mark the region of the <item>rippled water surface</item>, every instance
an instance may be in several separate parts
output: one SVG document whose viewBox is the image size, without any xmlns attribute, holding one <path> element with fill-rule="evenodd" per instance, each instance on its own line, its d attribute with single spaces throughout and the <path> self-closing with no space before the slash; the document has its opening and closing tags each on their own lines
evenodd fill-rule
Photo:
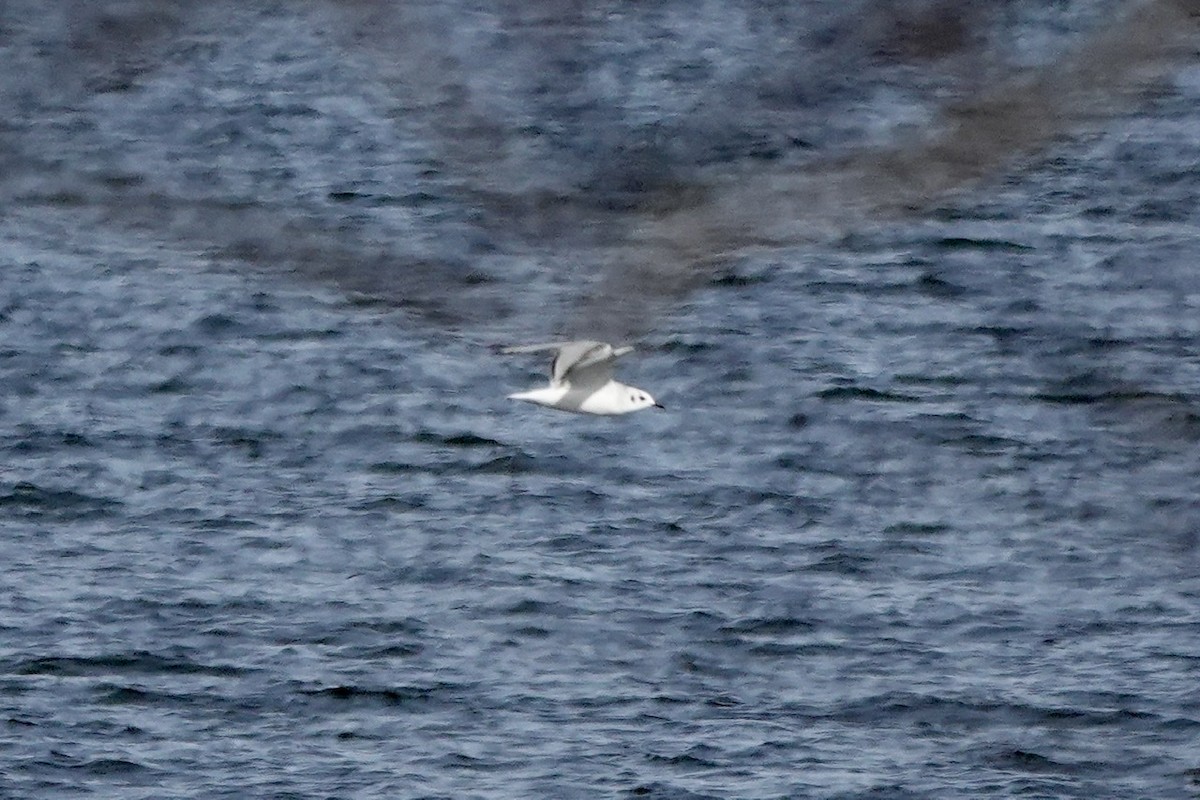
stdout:
<svg viewBox="0 0 1200 800">
<path fill-rule="evenodd" d="M 1200 73 L 1195 37 L 1089 89 L 1058 130 L 1025 139 L 985 124 L 975 169 L 950 169 L 935 147 L 908 169 L 861 173 L 841 201 L 796 194 L 786 215 L 773 197 L 736 237 L 726 227 L 736 186 L 769 186 L 797 163 L 822 187 L 843 180 L 846 160 L 913 141 L 945 102 L 1068 58 L 1121 3 L 914 5 L 896 18 L 880 4 L 602 4 L 585 11 L 557 5 L 387 4 L 65 4 L 54 14 L 17 1 L 0 6 L 0 57 L 5 69 L 0 289 L 0 797 L 529 798 L 1200 797 Z M 621 376 L 655 394 L 669 410 L 610 419 L 558 414 L 503 399 L 544 379 L 541 359 L 493 356 L 489 342 L 548 338 L 589 325 L 639 341 Z M 721 258 L 697 261 L 684 239 Z"/>
</svg>

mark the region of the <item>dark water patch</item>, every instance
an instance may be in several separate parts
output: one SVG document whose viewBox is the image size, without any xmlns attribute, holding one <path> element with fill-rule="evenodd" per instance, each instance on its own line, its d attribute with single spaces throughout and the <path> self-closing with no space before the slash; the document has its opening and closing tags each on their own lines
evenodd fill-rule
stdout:
<svg viewBox="0 0 1200 800">
<path fill-rule="evenodd" d="M 190 324 L 189 330 L 193 333 L 205 338 L 212 339 L 246 332 L 246 326 L 242 321 L 228 314 L 220 313 L 213 313 L 203 316 Z"/>
<path fill-rule="evenodd" d="M 183 706 L 206 702 L 204 696 L 179 693 L 161 692 L 135 686 L 123 686 L 101 685 L 94 688 L 95 702 L 102 705 L 125 706 L 167 706 L 175 708 Z"/>
<path fill-rule="evenodd" d="M 990 457 L 1013 451 L 1022 447 L 1023 443 L 1005 437 L 985 434 L 973 433 L 957 437 L 942 439 L 941 444 L 957 446 L 973 456 Z"/>
<path fill-rule="evenodd" d="M 720 796 L 695 792 L 669 783 L 655 781 L 647 783 L 641 783 L 634 787 L 625 791 L 624 796 L 641 800 L 719 800 Z"/>
<path fill-rule="evenodd" d="M 841 575 L 849 577 L 863 577 L 869 575 L 872 560 L 864 556 L 847 553 L 840 553 L 826 556 L 806 569 L 813 572 L 820 572 Z"/>
<path fill-rule="evenodd" d="M 1129 345 L 1128 341 L 1107 336 L 1089 336 L 1084 340 L 1083 344 L 1086 349 L 1102 353 L 1119 349 Z"/>
<path fill-rule="evenodd" d="M 193 530 L 206 532 L 227 531 L 253 531 L 262 527 L 262 520 L 253 518 L 226 514 L 219 516 L 208 515 L 206 510 L 198 509 L 176 509 L 176 511 L 187 512 L 188 516 L 185 520 L 188 527 Z"/>
<path fill-rule="evenodd" d="M 298 691 L 300 695 L 315 700 L 328 701 L 336 707 L 346 705 L 389 706 L 410 707 L 423 705 L 434 702 L 455 703 L 466 688 L 464 685 L 445 682 L 436 682 L 425 686 L 418 685 L 380 688 L 343 685 L 330 686 L 318 689 L 302 689 Z"/>
<path fill-rule="evenodd" d="M 980 335 L 989 337 L 998 345 L 1005 347 L 1014 347 L 1023 342 L 1034 342 L 1039 340 L 1043 333 L 1034 328 L 1011 325 L 995 324 L 997 325 L 982 325 L 969 327 L 962 329 L 961 333 L 966 336 Z"/>
<path fill-rule="evenodd" d="M 1033 715 L 1032 710 L 1023 706 L 971 701 L 903 692 L 894 692 L 851 701 L 830 711 L 830 716 L 841 721 L 867 724 L 896 723 L 900 721 L 961 729 L 975 729 L 998 724 L 1002 721 L 1015 722 L 1028 722 Z"/>
<path fill-rule="evenodd" d="M 146 766 L 130 760 L 117 758 L 98 758 L 82 764 L 80 768 L 92 774 L 101 777 L 128 776 L 149 770 Z"/>
<path fill-rule="evenodd" d="M 1105 637 L 1115 634 L 1131 632 L 1132 628 L 1127 620 L 1120 620 L 1109 617 L 1102 617 L 1093 619 L 1070 619 L 1062 621 L 1055 625 L 1053 631 L 1044 639 L 1047 643 L 1091 637 Z"/>
<path fill-rule="evenodd" d="M 614 533 L 621 529 L 615 526 L 605 526 L 606 530 L 589 530 L 588 534 L 574 533 L 564 533 L 548 536 L 538 541 L 550 552 L 573 554 L 584 554 L 611 549 L 604 544 L 604 533 Z"/>
<path fill-rule="evenodd" d="M 704 705 L 711 708 L 724 709 L 735 709 L 747 705 L 742 699 L 735 695 L 730 693 L 718 693 L 705 697 L 703 700 Z"/>
<path fill-rule="evenodd" d="M 92 195 L 77 189 L 64 188 L 28 194 L 24 196 L 29 202 L 56 208 L 70 209 L 75 208 L 87 208 L 93 204 L 95 199 Z"/>
<path fill-rule="evenodd" d="M 957 237 L 943 237 L 930 243 L 936 248 L 950 252 L 963 251 L 1004 252 L 1022 252 L 1035 250 L 1033 246 L 1009 240 L 991 238 Z"/>
<path fill-rule="evenodd" d="M 235 666 L 206 664 L 187 659 L 166 657 L 145 651 L 138 651 L 127 655 L 121 654 L 94 656 L 51 656 L 30 658 L 10 659 L 5 671 L 11 674 L 26 675 L 41 675 L 63 677 L 86 677 L 116 674 L 159 674 L 202 675 L 233 677 L 246 674 L 247 670 Z"/>
<path fill-rule="evenodd" d="M 14 434 L 5 437 L 5 450 L 20 454 L 26 454 L 52 452 L 60 448 L 91 448 L 96 446 L 92 439 L 82 433 L 69 430 L 44 429 L 29 425 L 20 425 Z"/>
<path fill-rule="evenodd" d="M 932 373 L 919 374 L 897 373 L 893 380 L 898 384 L 922 387 L 958 387 L 971 384 L 973 379 L 969 376 L 958 374 L 942 374 Z M 964 414 L 963 419 L 971 419 Z"/>
<path fill-rule="evenodd" d="M 524 598 L 503 607 L 500 611 L 503 615 L 510 616 L 526 615 L 547 616 L 561 616 L 561 604 L 551 603 L 533 598 Z"/>
<path fill-rule="evenodd" d="M 109 603 L 123 603 L 122 610 L 131 614 L 137 612 L 169 617 L 177 615 L 193 619 L 218 617 L 224 613 L 253 616 L 268 614 L 273 607 L 271 602 L 249 594 L 237 594 L 209 592 L 205 586 L 192 587 L 198 594 L 184 593 L 169 600 L 164 600 L 138 595 L 125 600 L 112 599 Z"/>
<path fill-rule="evenodd" d="M 820 391 L 816 394 L 819 399 L 837 401 L 860 400 L 872 402 L 916 403 L 922 400 L 916 396 L 875 389 L 870 387 L 848 386 L 835 386 Z"/>
<path fill-rule="evenodd" d="M 919 277 L 914 283 L 914 287 L 922 294 L 929 297 L 941 299 L 956 299 L 968 294 L 966 289 L 932 273 L 926 272 Z"/>
<path fill-rule="evenodd" d="M 1118 387 L 1106 388 L 1092 385 L 1088 380 L 1068 381 L 1047 391 L 1034 393 L 1032 399 L 1056 405 L 1094 405 L 1107 404 L 1122 405 L 1153 401 L 1176 405 L 1187 412 L 1196 413 L 1197 404 L 1194 399 L 1187 395 L 1175 393 L 1165 393 L 1147 390 Z"/>
<path fill-rule="evenodd" d="M 1099 765 L 1072 765 L 1059 762 L 1035 752 L 1021 749 L 1002 749 L 987 756 L 984 761 L 990 768 L 1025 773 L 1074 774 L 1090 768 L 1094 770 Z"/>
<path fill-rule="evenodd" d="M 426 624 L 420 620 L 412 618 L 403 618 L 401 619 L 363 619 L 351 621 L 348 627 L 352 630 L 385 636 L 402 635 L 420 635 L 426 632 L 427 628 Z"/>
<path fill-rule="evenodd" d="M 0 495 L 0 509 L 9 509 L 31 517 L 44 517 L 59 520 L 83 520 L 101 518 L 117 514 L 123 505 L 121 501 L 114 498 L 92 496 L 71 490 L 46 489 L 30 482 L 23 481 L 12 485 L 8 492 Z"/>
<path fill-rule="evenodd" d="M 193 455 L 199 451 L 197 437 L 189 427 L 177 422 L 168 423 L 168 430 L 155 436 L 154 440 L 156 445 L 164 451 L 178 456 Z"/>
<path fill-rule="evenodd" d="M 1068 729 L 1091 730 L 1133 729 L 1158 730 L 1163 722 L 1162 716 L 1128 709 L 1102 709 L 1055 706 L 1042 707 L 1025 704 L 981 701 L 958 698 L 924 695 L 906 692 L 896 692 L 851 702 L 831 712 L 832 717 L 846 721 L 903 722 L 959 730 L 975 730 L 1001 724 L 1027 727 L 1044 727 L 1057 731 Z"/>
<path fill-rule="evenodd" d="M 1153 199 L 1144 201 L 1129 211 L 1132 219 L 1150 223 L 1169 223 L 1174 222 L 1187 223 L 1195 213 L 1191 203 Z"/>
<path fill-rule="evenodd" d="M 396 205 L 408 208 L 437 207 L 443 206 L 448 198 L 425 191 L 415 191 L 399 195 L 377 195 L 371 198 L 372 204 L 381 206 Z"/>
<path fill-rule="evenodd" d="M 245 547 L 248 551 L 268 552 L 287 551 L 295 547 L 293 542 L 274 534 L 252 535 L 239 536 L 237 542 L 240 547 Z M 206 548 L 202 548 L 193 552 L 211 552 Z"/>
<path fill-rule="evenodd" d="M 1023 442 L 1007 437 L 985 432 L 987 424 L 968 416 L 960 414 L 948 415 L 923 415 L 919 421 L 918 436 L 923 439 L 939 446 L 952 447 L 973 456 L 990 457 L 1019 450 L 1025 446 Z"/>
<path fill-rule="evenodd" d="M 806 567 L 806 571 L 834 574 L 850 577 L 864 577 L 871 574 L 876 560 L 864 553 L 851 550 L 839 543 L 833 542 L 822 544 L 813 549 L 816 553 L 827 553 L 822 558 Z"/>
<path fill-rule="evenodd" d="M 708 285 L 717 288 L 744 288 L 769 283 L 774 277 L 774 272 L 763 270 L 752 273 L 734 271 L 733 269 L 725 269 L 708 279 Z"/>
<path fill-rule="evenodd" d="M 372 473 L 384 475 L 403 475 L 420 474 L 435 475 L 498 474 L 513 475 L 563 471 L 564 465 L 574 463 L 565 456 L 557 458 L 537 458 L 508 446 L 502 446 L 502 454 L 478 461 L 437 459 L 425 461 L 406 461 L 392 460 L 377 462 L 368 467 Z M 468 444 L 463 450 L 486 450 L 493 446 L 488 444 Z"/>
<path fill-rule="evenodd" d="M 251 295 L 249 305 L 254 311 L 262 313 L 270 313 L 283 311 L 281 305 L 273 294 L 263 291 L 256 291 Z"/>
<path fill-rule="evenodd" d="M 376 735 L 367 734 L 361 731 L 351 730 L 344 730 L 338 732 L 334 737 L 340 741 L 363 741 L 367 742 L 374 741 L 381 741 L 383 737 Z"/>
<path fill-rule="evenodd" d="M 1194 443 L 1200 440 L 1200 406 L 1193 397 L 1181 400 L 1168 396 L 1156 395 L 1152 397 L 1119 401 L 1113 405 L 1098 405 L 1099 419 L 1115 427 L 1130 429 L 1160 443 Z"/>
<path fill-rule="evenodd" d="M 430 464 L 395 461 L 375 462 L 368 467 L 372 473 L 383 475 L 403 475 L 446 471 L 444 467 L 440 468 Z"/>
<path fill-rule="evenodd" d="M 521 639 L 533 639 L 537 640 L 546 639 L 550 637 L 552 633 L 548 628 L 530 625 L 515 626 L 511 631 L 512 639 L 508 640 L 509 644 L 519 645 Z"/>
<path fill-rule="evenodd" d="M 147 180 L 145 176 L 126 172 L 113 172 L 105 174 L 98 175 L 97 179 L 100 184 L 110 189 L 118 190 L 131 189 L 145 184 Z"/>
<path fill-rule="evenodd" d="M 736 647 L 737 642 L 723 637 L 714 637 L 709 639 L 696 639 L 694 647 L 674 653 L 671 660 L 674 668 L 686 674 L 722 679 L 733 679 L 741 674 L 741 667 L 731 665 L 714 649 L 714 645 L 719 645 L 724 648 Z M 707 705 L 737 705 L 732 698 L 722 695 L 710 696 L 701 699 Z M 692 697 L 693 702 L 698 698 Z"/>
<path fill-rule="evenodd" d="M 346 625 L 332 623 L 319 629 L 311 629 L 306 632 L 306 639 L 314 644 L 350 648 L 380 654 L 388 652 L 394 655 L 410 656 L 418 653 L 424 648 L 423 637 L 424 626 L 414 621 L 377 621 L 359 620 Z"/>
<path fill-rule="evenodd" d="M 1027 628 L 1024 621 L 1010 614 L 999 614 L 987 618 L 983 621 L 964 625 L 959 634 L 964 641 L 994 642 L 1006 637 L 1010 638 L 1027 634 Z M 956 578 L 968 580 L 972 578 L 979 579 L 987 574 L 986 570 L 964 571 L 950 573 Z"/>
<path fill-rule="evenodd" d="M 787 660 L 810 656 L 814 653 L 813 649 L 799 642 L 758 641 L 747 648 L 747 652 L 756 657 L 766 659 L 783 659 Z"/>
<path fill-rule="evenodd" d="M 492 284 L 500 283 L 496 277 L 480 269 L 470 269 L 462 277 L 463 284 L 468 287 L 479 287 Z M 485 244 L 481 243 L 476 243 L 474 247 L 479 251 L 490 251 L 492 248 Z"/>
<path fill-rule="evenodd" d="M 512 762 L 506 759 L 491 758 L 474 755 L 460 751 L 456 751 L 445 755 L 439 759 L 439 764 L 444 767 L 471 772 L 491 772 L 511 768 Z"/>
<path fill-rule="evenodd" d="M 58 750 L 51 750 L 49 759 L 38 759 L 38 765 L 43 767 L 81 772 L 91 777 L 102 778 L 122 777 L 127 778 L 152 771 L 147 766 L 128 759 L 106 757 L 91 759 L 74 756 Z"/>
<path fill-rule="evenodd" d="M 351 205 L 366 208 L 376 208 L 399 207 L 407 209 L 440 209 L 445 207 L 448 201 L 448 197 L 421 190 L 400 194 L 381 192 L 350 190 L 339 190 L 328 192 L 327 198 L 335 203 Z"/>
<path fill-rule="evenodd" d="M 153 384 L 149 387 L 149 391 L 154 394 L 169 395 L 184 395 L 193 391 L 195 387 L 184 375 L 176 375 Z"/>
<path fill-rule="evenodd" d="M 688 632 L 692 638 L 714 638 L 721 626 L 729 624 L 731 620 L 720 614 L 706 610 L 691 610 L 677 618 L 681 628 Z"/>
<path fill-rule="evenodd" d="M 290 328 L 282 330 L 268 331 L 256 334 L 256 340 L 264 342 L 311 342 L 337 339 L 346 335 L 344 330 L 334 327 L 327 327 L 323 328 Z M 297 389 L 305 389 L 310 387 L 293 387 Z"/>
<path fill-rule="evenodd" d="M 654 345 L 653 350 L 669 354 L 678 354 L 683 357 L 688 355 L 714 351 L 718 349 L 714 343 L 708 340 L 686 340 L 676 337 L 672 337 Z"/>
<path fill-rule="evenodd" d="M 423 430 L 411 435 L 410 440 L 419 443 L 466 449 L 484 447 L 507 447 L 502 442 L 470 432 L 451 433 L 443 434 L 427 430 Z"/>
<path fill-rule="evenodd" d="M 419 655 L 426 650 L 425 645 L 418 643 L 391 643 L 359 648 L 355 650 L 359 658 L 363 660 L 369 660 L 382 659 L 386 660 L 411 658 Z"/>
<path fill-rule="evenodd" d="M 944 523 L 926 523 L 905 521 L 891 524 L 883 529 L 884 534 L 907 537 L 912 536 L 939 536 L 949 533 L 953 530 L 952 526 Z"/>
<path fill-rule="evenodd" d="M 427 507 L 429 500 L 428 495 L 406 496 L 399 496 L 390 494 L 369 499 L 351 506 L 355 510 L 371 512 L 406 513 L 419 511 Z"/>
<path fill-rule="evenodd" d="M 249 459 L 260 459 L 266 454 L 268 445 L 281 443 L 286 440 L 285 434 L 280 431 L 230 426 L 219 426 L 209 429 L 208 434 L 214 443 L 241 451 Z"/>
<path fill-rule="evenodd" d="M 184 357 L 193 358 L 199 355 L 203 352 L 203 348 L 197 344 L 185 343 L 175 343 L 161 346 L 157 350 L 159 355 L 169 358 L 174 357 Z"/>
<path fill-rule="evenodd" d="M 795 472 L 801 472 L 809 470 L 812 463 L 812 456 L 808 453 L 783 453 L 775 458 L 773 461 L 774 466 L 780 469 Z"/>
<path fill-rule="evenodd" d="M 1038 723 L 1060 728 L 1066 727 L 1089 728 L 1105 728 L 1113 726 L 1128 730 L 1145 729 L 1157 729 L 1164 721 L 1161 715 L 1129 708 L 1107 709 L 1064 707 L 1038 708 L 1037 715 Z"/>
<path fill-rule="evenodd" d="M 721 765 L 720 754 L 714 748 L 702 745 L 696 745 L 681 753 L 669 755 L 649 754 L 645 757 L 647 761 L 685 769 L 711 769 Z"/>
<path fill-rule="evenodd" d="M 815 297 L 828 298 L 832 303 L 834 299 L 856 294 L 874 296 L 883 294 L 906 295 L 912 293 L 912 285 L 908 283 L 890 283 L 885 288 L 876 283 L 865 280 L 845 280 L 821 279 L 808 282 L 805 287 L 807 293 Z"/>
<path fill-rule="evenodd" d="M 92 786 L 118 780 L 124 786 L 143 786 L 161 778 L 161 772 L 127 756 L 107 756 L 92 758 L 73 754 L 52 748 L 46 755 L 22 760 L 16 764 L 20 771 L 36 778 L 36 784 L 41 789 L 36 796 L 55 797 L 67 797 L 81 794 L 90 795 L 95 791 Z"/>
<path fill-rule="evenodd" d="M 754 488 L 747 486 L 717 486 L 701 493 L 705 505 L 723 508 L 744 508 L 776 504 L 805 508 L 810 501 L 802 496 L 768 488 Z"/>
<path fill-rule="evenodd" d="M 553 459 L 551 464 L 548 460 L 535 458 L 523 453 L 515 453 L 496 457 L 470 467 L 467 471 L 482 474 L 514 475 L 552 473 L 562 470 L 569 460 L 564 457 Z"/>
<path fill-rule="evenodd" d="M 762 637 L 791 636 L 810 633 L 817 627 L 813 622 L 790 616 L 768 616 L 764 617 L 744 617 L 721 626 L 717 629 L 720 633 L 745 637 Z"/>
</svg>

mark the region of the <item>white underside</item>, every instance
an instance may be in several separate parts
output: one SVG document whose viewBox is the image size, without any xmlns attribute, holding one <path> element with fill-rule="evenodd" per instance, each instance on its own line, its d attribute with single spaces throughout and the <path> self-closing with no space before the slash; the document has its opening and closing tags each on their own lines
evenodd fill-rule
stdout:
<svg viewBox="0 0 1200 800">
<path fill-rule="evenodd" d="M 628 413 L 640 409 L 628 402 L 629 387 L 614 381 L 609 382 L 598 387 L 586 387 L 582 389 L 565 384 L 537 389 L 511 394 L 508 398 L 529 402 L 548 407 L 571 412 L 599 415 L 616 415 Z"/>
</svg>

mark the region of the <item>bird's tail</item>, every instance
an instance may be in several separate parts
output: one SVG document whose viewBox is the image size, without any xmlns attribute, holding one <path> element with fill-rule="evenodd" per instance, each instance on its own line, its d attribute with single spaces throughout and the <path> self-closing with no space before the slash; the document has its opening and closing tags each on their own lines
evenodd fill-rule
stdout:
<svg viewBox="0 0 1200 800">
<path fill-rule="evenodd" d="M 544 403 L 546 391 L 543 387 L 542 389 L 535 389 L 514 393 L 507 395 L 507 399 L 518 400 L 533 402 Z"/>
</svg>

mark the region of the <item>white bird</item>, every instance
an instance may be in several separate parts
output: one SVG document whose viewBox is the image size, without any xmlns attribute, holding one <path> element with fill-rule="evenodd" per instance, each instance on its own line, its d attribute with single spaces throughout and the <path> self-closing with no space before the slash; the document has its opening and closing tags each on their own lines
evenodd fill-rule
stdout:
<svg viewBox="0 0 1200 800">
<path fill-rule="evenodd" d="M 633 351 L 631 346 L 616 347 L 602 342 L 582 340 L 568 342 L 500 347 L 499 352 L 509 354 L 556 351 L 550 370 L 549 386 L 508 395 L 510 399 L 522 400 L 565 411 L 601 415 L 620 415 L 651 407 L 664 408 L 651 395 L 640 389 L 620 383 L 612 379 L 614 359 Z"/>
</svg>

